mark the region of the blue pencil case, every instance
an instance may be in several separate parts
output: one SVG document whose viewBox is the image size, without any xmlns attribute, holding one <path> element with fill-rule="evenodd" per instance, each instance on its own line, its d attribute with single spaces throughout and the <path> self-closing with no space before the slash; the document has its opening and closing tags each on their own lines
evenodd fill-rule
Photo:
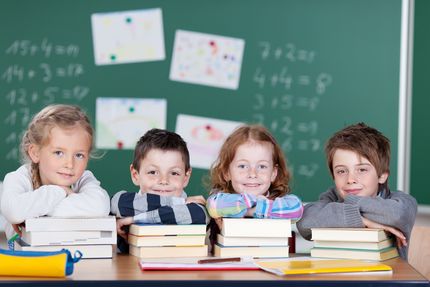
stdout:
<svg viewBox="0 0 430 287">
<path fill-rule="evenodd" d="M 37 251 L 22 251 L 6 250 L 0 249 L 0 275 L 5 276 L 21 276 L 44 277 L 64 277 L 72 274 L 73 272 L 74 264 L 78 262 L 82 256 L 82 252 L 76 251 L 73 258 L 69 250 L 63 249 L 60 251 L 49 252 Z"/>
</svg>

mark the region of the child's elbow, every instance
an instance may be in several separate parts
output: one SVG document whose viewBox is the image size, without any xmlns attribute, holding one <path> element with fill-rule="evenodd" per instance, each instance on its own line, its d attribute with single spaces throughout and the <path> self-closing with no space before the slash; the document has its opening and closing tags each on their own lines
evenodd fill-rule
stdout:
<svg viewBox="0 0 430 287">
<path fill-rule="evenodd" d="M 18 205 L 11 202 L 4 198 L 1 202 L 0 210 L 0 214 L 2 214 L 7 221 L 12 224 L 18 224 L 24 222 L 25 219 Z"/>
<path fill-rule="evenodd" d="M 219 218 L 221 217 L 218 213 L 216 209 L 214 209 L 207 207 L 207 211 L 208 213 L 210 218 Z"/>
<path fill-rule="evenodd" d="M 96 217 L 103 217 L 109 215 L 111 209 L 109 196 L 106 198 L 102 197 L 97 203 L 98 204 L 92 204 L 90 209 L 88 209 L 89 216 Z"/>
<path fill-rule="evenodd" d="M 311 240 L 311 227 L 310 229 L 307 225 L 306 227 L 306 221 L 302 219 L 297 222 L 296 221 L 296 226 L 299 233 L 303 238 L 307 240 Z"/>
<path fill-rule="evenodd" d="M 108 199 L 107 202 L 99 207 L 98 209 L 94 210 L 95 214 L 95 216 L 99 217 L 103 217 L 109 215 L 110 211 L 110 203 Z"/>
<path fill-rule="evenodd" d="M 2 206 L 1 211 L 1 215 L 3 215 L 6 220 L 11 224 L 19 224 L 25 221 L 25 217 L 19 212 L 17 212 L 12 208 L 3 208 Z"/>
</svg>

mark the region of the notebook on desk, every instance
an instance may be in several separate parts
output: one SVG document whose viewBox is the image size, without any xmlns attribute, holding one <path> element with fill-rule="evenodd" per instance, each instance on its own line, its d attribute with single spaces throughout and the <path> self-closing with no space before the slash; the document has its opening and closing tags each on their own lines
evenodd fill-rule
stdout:
<svg viewBox="0 0 430 287">
<path fill-rule="evenodd" d="M 308 274 L 331 273 L 344 273 L 367 272 L 392 272 L 392 268 L 390 266 L 376 262 L 372 262 L 360 260 L 351 260 L 347 259 L 333 260 L 307 259 L 300 259 L 296 258 L 292 260 L 263 261 L 263 260 L 255 262 L 257 266 L 266 271 L 278 275 L 291 275 Z"/>
</svg>

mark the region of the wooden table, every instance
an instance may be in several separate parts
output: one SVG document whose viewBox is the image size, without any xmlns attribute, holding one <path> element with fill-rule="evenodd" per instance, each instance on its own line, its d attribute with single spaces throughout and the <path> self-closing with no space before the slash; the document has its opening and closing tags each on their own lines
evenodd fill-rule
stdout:
<svg viewBox="0 0 430 287">
<path fill-rule="evenodd" d="M 0 277 L 0 285 L 13 283 L 22 286 L 96 286 L 155 286 L 159 287 L 166 286 L 255 286 L 274 286 L 278 287 L 283 286 L 426 286 L 430 287 L 429 281 L 416 271 L 406 262 L 399 258 L 383 262 L 393 267 L 393 273 L 332 274 L 300 275 L 281 277 L 262 271 L 168 271 L 141 271 L 138 266 L 138 258 L 128 255 L 118 255 L 111 259 L 92 259 L 82 260 L 76 264 L 74 274 L 64 279 L 9 277 Z"/>
</svg>

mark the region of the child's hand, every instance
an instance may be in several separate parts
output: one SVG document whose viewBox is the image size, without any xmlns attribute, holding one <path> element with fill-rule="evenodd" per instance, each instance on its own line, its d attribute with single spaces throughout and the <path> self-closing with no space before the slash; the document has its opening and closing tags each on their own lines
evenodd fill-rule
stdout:
<svg viewBox="0 0 430 287">
<path fill-rule="evenodd" d="M 222 230 L 222 226 L 223 218 L 221 217 L 217 218 L 214 218 L 216 224 L 217 224 L 220 231 Z"/>
<path fill-rule="evenodd" d="M 397 237 L 397 245 L 400 249 L 403 246 L 407 246 L 407 243 L 406 238 L 402 232 L 396 228 L 378 223 L 370 220 L 366 218 L 362 217 L 363 223 L 365 227 L 372 228 L 377 228 L 382 229 L 389 232 L 395 236 Z"/>
<path fill-rule="evenodd" d="M 117 219 L 116 223 L 117 229 L 117 233 L 122 237 L 127 240 L 127 233 L 121 228 L 124 226 L 131 225 L 133 222 L 133 218 L 131 217 L 127 217 L 123 218 Z"/>
<path fill-rule="evenodd" d="M 255 205 L 254 207 L 247 209 L 247 212 L 245 213 L 245 217 L 253 217 L 256 209 Z"/>
<path fill-rule="evenodd" d="M 23 223 L 19 223 L 21 224 L 12 224 L 12 226 L 15 232 L 21 237 L 22 235 L 22 229 Z"/>
<path fill-rule="evenodd" d="M 187 197 L 186 201 L 185 202 L 186 204 L 191 203 L 195 203 L 203 205 L 207 204 L 206 203 L 206 201 L 204 197 L 200 195 L 198 196 L 193 196 Z"/>
</svg>

